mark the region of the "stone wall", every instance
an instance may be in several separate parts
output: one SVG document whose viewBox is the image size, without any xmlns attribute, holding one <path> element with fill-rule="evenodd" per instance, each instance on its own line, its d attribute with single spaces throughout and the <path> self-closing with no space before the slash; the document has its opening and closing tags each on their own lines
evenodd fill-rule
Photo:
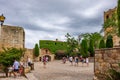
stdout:
<svg viewBox="0 0 120 80">
<path fill-rule="evenodd" d="M 54 60 L 55 55 L 51 53 L 48 49 L 40 49 L 39 52 L 40 55 L 37 57 L 35 57 L 33 53 L 33 49 L 27 49 L 27 47 L 24 55 L 22 59 L 20 60 L 24 61 L 27 61 L 27 57 L 28 57 L 33 61 L 41 61 L 40 58 L 41 60 L 43 56 L 49 56 L 51 62 L 52 61 Z"/>
<path fill-rule="evenodd" d="M 117 35 L 116 30 L 117 30 L 116 26 L 111 26 L 113 25 L 109 26 L 105 29 L 104 33 L 104 37 L 107 38 L 107 37 L 110 33 L 113 37 L 113 43 L 114 47 L 119 46 L 120 42 L 120 39 Z M 111 19 L 116 12 L 117 11 L 117 7 L 116 7 L 112 9 L 108 9 L 110 10 L 104 12 L 104 23 L 107 19 Z M 117 22 L 117 18 L 116 21 L 114 22 Z"/>
<path fill-rule="evenodd" d="M 108 49 L 103 49 L 95 50 L 95 59 L 94 68 L 94 72 L 95 76 L 99 79 L 96 80 L 104 80 L 100 78 L 103 78 L 106 76 L 104 74 L 109 71 L 107 70 L 113 68 L 118 69 L 119 67 L 118 63 L 120 63 L 120 48 L 110 48 Z"/>
<path fill-rule="evenodd" d="M 25 33 L 23 28 L 18 26 L 14 26 L 5 25 L 1 26 L 0 25 L 1 30 L 0 31 L 0 50 L 2 50 L 2 47 L 8 48 L 12 47 L 19 48 L 24 48 L 25 42 Z"/>
<path fill-rule="evenodd" d="M 27 58 L 30 58 L 33 62 L 34 60 L 33 49 L 27 49 L 26 47 L 25 53 L 23 59 L 25 61 L 27 61 Z"/>
</svg>

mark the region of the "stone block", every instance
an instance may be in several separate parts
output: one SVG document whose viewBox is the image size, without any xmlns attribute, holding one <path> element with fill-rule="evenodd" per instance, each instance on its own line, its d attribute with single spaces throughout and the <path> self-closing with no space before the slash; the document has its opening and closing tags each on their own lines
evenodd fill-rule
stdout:
<svg viewBox="0 0 120 80">
<path fill-rule="evenodd" d="M 29 67 L 25 67 L 24 69 L 24 73 L 27 73 L 31 71 L 31 68 Z"/>
<path fill-rule="evenodd" d="M 119 66 L 116 62 L 115 64 L 111 64 L 112 67 L 114 68 L 118 68 Z"/>
</svg>

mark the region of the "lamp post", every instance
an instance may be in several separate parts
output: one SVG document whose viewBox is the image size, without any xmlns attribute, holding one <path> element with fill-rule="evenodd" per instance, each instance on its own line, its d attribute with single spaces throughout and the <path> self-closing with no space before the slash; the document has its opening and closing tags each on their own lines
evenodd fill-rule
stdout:
<svg viewBox="0 0 120 80">
<path fill-rule="evenodd" d="M 1 27 L 3 25 L 5 18 L 3 14 L 0 16 Z"/>
<path fill-rule="evenodd" d="M 1 21 L 0 30 L 0 39 L 1 37 L 1 26 L 3 25 L 5 18 L 3 15 L 4 14 L 0 15 L 0 23 Z"/>
</svg>

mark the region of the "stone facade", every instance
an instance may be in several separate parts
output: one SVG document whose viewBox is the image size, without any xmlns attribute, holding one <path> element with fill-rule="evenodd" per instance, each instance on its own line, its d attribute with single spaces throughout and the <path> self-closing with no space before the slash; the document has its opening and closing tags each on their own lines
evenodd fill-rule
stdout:
<svg viewBox="0 0 120 80">
<path fill-rule="evenodd" d="M 113 37 L 113 43 L 114 47 L 119 46 L 120 42 L 120 39 L 115 32 L 117 32 L 116 29 L 117 29 L 116 26 L 109 26 L 104 32 L 104 36 L 106 39 L 109 32 Z M 104 23 L 107 19 L 111 19 L 114 13 L 116 13 L 117 9 L 117 7 L 116 7 L 112 9 L 107 10 L 109 11 L 104 12 Z M 114 22 L 117 22 L 117 18 L 116 21 Z M 114 33 L 112 32 L 115 31 Z"/>
<path fill-rule="evenodd" d="M 38 57 L 42 58 L 43 56 L 47 56 L 49 59 L 49 61 L 53 61 L 55 57 L 55 55 L 51 53 L 49 49 L 43 48 L 41 49 L 40 50 L 40 56 Z"/>
<path fill-rule="evenodd" d="M 115 68 L 115 69 L 119 69 L 119 67 L 118 63 L 120 63 L 120 48 L 108 48 L 110 49 L 105 49 L 95 50 L 95 58 L 94 69 L 94 73 L 95 75 L 98 79 L 95 80 L 104 80 L 101 78 L 104 78 L 106 73 L 107 73 L 108 69 Z"/>
<path fill-rule="evenodd" d="M 22 61 L 27 61 L 28 56 L 33 62 L 34 60 L 33 49 L 27 49 L 26 47 L 24 55 L 22 59 Z"/>
<path fill-rule="evenodd" d="M 24 56 L 22 60 L 27 61 L 27 57 L 31 58 L 32 61 L 41 61 L 43 56 L 47 56 L 49 59 L 49 61 L 53 61 L 55 56 L 56 55 L 52 54 L 49 50 L 44 48 L 45 49 L 40 49 L 39 51 L 40 55 L 37 57 L 36 58 L 33 54 L 33 49 L 26 49 Z"/>
<path fill-rule="evenodd" d="M 0 50 L 2 50 L 2 47 L 8 48 L 11 47 L 20 48 L 24 48 L 25 40 L 25 33 L 23 28 L 21 27 L 15 26 L 4 25 L 0 26 Z"/>
</svg>

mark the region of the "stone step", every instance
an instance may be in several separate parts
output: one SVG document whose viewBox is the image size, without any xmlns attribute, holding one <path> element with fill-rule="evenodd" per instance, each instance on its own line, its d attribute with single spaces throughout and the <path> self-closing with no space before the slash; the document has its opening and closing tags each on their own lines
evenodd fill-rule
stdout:
<svg viewBox="0 0 120 80">
<path fill-rule="evenodd" d="M 28 80 L 39 80 L 32 74 L 34 73 L 29 73 L 25 74 Z"/>
</svg>

